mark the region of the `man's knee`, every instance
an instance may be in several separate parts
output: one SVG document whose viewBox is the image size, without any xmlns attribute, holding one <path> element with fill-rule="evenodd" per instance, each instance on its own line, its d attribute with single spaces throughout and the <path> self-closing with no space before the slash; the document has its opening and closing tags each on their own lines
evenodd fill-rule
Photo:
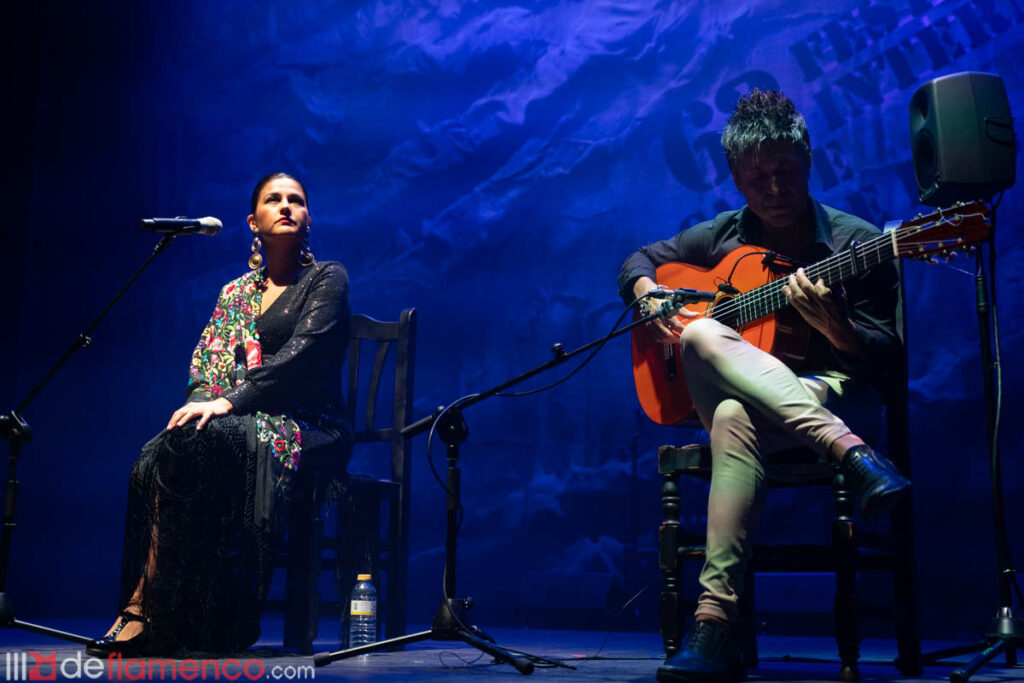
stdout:
<svg viewBox="0 0 1024 683">
<path fill-rule="evenodd" d="M 728 398 L 721 401 L 716 408 L 714 415 L 714 423 L 717 425 L 727 425 L 731 427 L 749 425 L 751 420 L 746 407 L 742 402 L 736 399 Z"/>
<path fill-rule="evenodd" d="M 680 341 L 682 355 L 683 359 L 694 359 L 706 362 L 712 361 L 721 350 L 721 335 L 723 326 L 715 320 L 704 318 L 698 318 L 688 323 L 681 334 Z"/>
<path fill-rule="evenodd" d="M 749 412 L 744 404 L 739 400 L 728 398 L 721 401 L 716 407 L 713 418 L 713 427 L 711 431 L 712 438 L 716 437 L 733 439 L 743 436 L 752 435 L 754 430 Z"/>
<path fill-rule="evenodd" d="M 710 435 L 713 457 L 716 461 L 723 457 L 728 458 L 730 462 L 742 461 L 749 467 L 757 467 L 759 446 L 756 430 L 746 406 L 740 401 L 730 398 L 722 401 L 716 406 Z"/>
</svg>

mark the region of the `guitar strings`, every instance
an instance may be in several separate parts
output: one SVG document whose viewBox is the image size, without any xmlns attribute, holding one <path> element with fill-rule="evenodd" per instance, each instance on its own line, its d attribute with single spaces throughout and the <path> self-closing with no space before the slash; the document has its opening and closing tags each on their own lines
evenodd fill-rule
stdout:
<svg viewBox="0 0 1024 683">
<path fill-rule="evenodd" d="M 712 309 L 712 317 L 716 319 L 734 316 L 738 318 L 737 324 L 741 325 L 764 316 L 781 307 L 787 300 L 781 290 L 788 283 L 788 278 L 782 277 L 724 302 Z M 845 279 L 843 265 L 850 261 L 850 254 L 842 252 L 805 268 L 805 272 L 812 281 L 820 277 L 830 283 L 832 282 L 831 272 L 838 266 L 838 280 Z M 873 254 L 876 259 L 881 254 L 887 243 L 891 241 L 891 236 L 881 235 L 857 247 L 854 257 Z M 751 317 L 745 319 L 744 312 L 749 313 Z M 851 276 L 855 271 L 855 265 L 850 270 Z"/>
<path fill-rule="evenodd" d="M 853 254 L 845 252 L 831 256 L 823 261 L 807 267 L 804 272 L 813 281 L 821 277 L 830 287 L 836 280 L 841 281 L 847 278 L 847 264 L 849 264 L 849 275 L 855 274 L 858 269 L 856 259 L 863 259 L 865 270 L 881 262 L 881 254 L 890 252 L 887 245 L 891 240 L 890 236 L 880 235 L 857 247 Z M 721 314 L 726 317 L 735 315 L 739 319 L 737 324 L 743 324 L 764 316 L 781 307 L 788 302 L 781 288 L 788 283 L 788 279 L 783 277 L 772 281 L 750 292 L 730 300 L 722 307 Z M 719 310 L 713 310 L 713 318 L 719 314 Z M 869 264 L 869 257 L 875 262 Z"/>
<path fill-rule="evenodd" d="M 725 302 L 712 309 L 712 318 L 735 316 L 741 325 L 766 315 L 788 303 L 781 291 L 782 286 L 786 284 L 786 278 L 780 278 Z M 811 280 L 820 277 L 832 284 L 832 271 L 838 270 L 837 278 L 840 282 L 846 279 L 845 264 L 852 264 L 848 275 L 853 275 L 858 271 L 856 259 L 862 260 L 866 270 L 882 262 L 881 254 L 885 253 L 885 258 L 896 258 L 889 249 L 893 234 L 883 234 L 858 246 L 852 255 L 845 250 L 805 269 Z M 964 218 L 983 217 L 983 213 L 957 214 L 952 217 L 941 216 L 936 220 L 918 225 L 906 226 L 900 229 L 902 239 L 935 227 L 940 224 L 961 222 Z M 904 255 L 908 250 L 901 251 L 897 242 L 897 254 Z M 871 264 L 866 256 L 871 256 L 876 260 Z M 749 313 L 752 317 L 744 319 L 743 312 Z"/>
<path fill-rule="evenodd" d="M 812 281 L 820 278 L 830 287 L 847 279 L 859 271 L 864 272 L 889 259 L 906 253 L 897 242 L 896 254 L 892 253 L 893 234 L 882 234 L 856 246 L 852 253 L 848 250 L 831 256 L 806 268 L 805 272 Z M 781 290 L 789 279 L 783 277 L 727 300 L 712 308 L 710 317 L 733 327 L 740 326 L 766 316 L 789 302 Z M 940 214 L 940 218 L 930 222 L 898 228 L 901 240 L 942 224 L 959 222 L 965 218 L 984 217 L 984 213 L 956 214 L 950 218 Z"/>
</svg>

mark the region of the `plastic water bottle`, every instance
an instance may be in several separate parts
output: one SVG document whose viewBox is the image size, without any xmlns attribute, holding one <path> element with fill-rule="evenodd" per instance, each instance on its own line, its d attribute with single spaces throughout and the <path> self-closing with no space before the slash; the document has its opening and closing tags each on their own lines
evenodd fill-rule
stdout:
<svg viewBox="0 0 1024 683">
<path fill-rule="evenodd" d="M 352 648 L 376 642 L 377 638 L 377 592 L 372 582 L 370 574 L 359 574 L 351 595 L 349 621 L 349 648 Z"/>
</svg>

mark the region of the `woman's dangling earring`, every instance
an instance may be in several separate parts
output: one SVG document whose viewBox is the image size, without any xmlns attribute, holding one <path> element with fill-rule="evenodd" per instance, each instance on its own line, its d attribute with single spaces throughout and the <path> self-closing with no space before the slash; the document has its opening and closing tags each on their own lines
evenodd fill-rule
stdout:
<svg viewBox="0 0 1024 683">
<path fill-rule="evenodd" d="M 309 241 L 309 228 L 307 225 L 306 234 L 303 240 L 300 250 L 299 262 L 301 266 L 306 267 L 313 265 L 316 261 L 311 249 Z"/>
<path fill-rule="evenodd" d="M 249 268 L 253 270 L 259 269 L 263 264 L 264 260 L 262 255 L 260 252 L 262 245 L 261 241 L 257 232 L 254 230 L 254 238 L 251 247 L 251 255 L 248 261 Z"/>
</svg>

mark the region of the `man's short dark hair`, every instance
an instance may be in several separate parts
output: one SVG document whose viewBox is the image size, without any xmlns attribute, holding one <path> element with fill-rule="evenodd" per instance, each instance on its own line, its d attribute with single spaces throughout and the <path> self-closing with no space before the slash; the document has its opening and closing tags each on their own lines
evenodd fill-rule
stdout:
<svg viewBox="0 0 1024 683">
<path fill-rule="evenodd" d="M 762 91 L 756 88 L 748 95 L 740 98 L 722 136 L 722 143 L 731 170 L 743 155 L 755 151 L 764 145 L 776 142 L 789 142 L 809 161 L 811 151 L 809 133 L 804 119 L 790 99 L 780 92 L 773 90 Z"/>
</svg>

